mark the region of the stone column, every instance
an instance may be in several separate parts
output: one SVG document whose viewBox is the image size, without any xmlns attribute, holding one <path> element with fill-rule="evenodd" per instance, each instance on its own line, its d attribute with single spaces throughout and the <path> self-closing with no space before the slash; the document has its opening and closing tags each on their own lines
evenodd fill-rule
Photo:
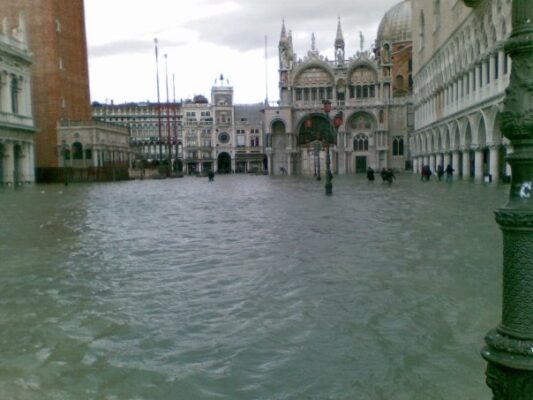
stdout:
<svg viewBox="0 0 533 400">
<path fill-rule="evenodd" d="M 490 147 L 490 149 L 489 172 L 492 178 L 493 183 L 494 182 L 498 182 L 500 178 L 499 175 L 500 168 L 499 151 L 499 146 L 494 145 Z"/>
<path fill-rule="evenodd" d="M 475 149 L 474 158 L 475 156 L 474 163 L 475 179 L 480 180 L 484 179 L 483 178 L 483 152 L 481 148 L 477 148 Z"/>
<path fill-rule="evenodd" d="M 443 160 L 443 168 L 446 169 L 446 168 L 450 163 L 450 153 L 446 152 L 448 153 L 444 153 Z"/>
<path fill-rule="evenodd" d="M 0 111 L 5 112 L 11 112 L 11 85 L 9 73 L 5 72 L 0 75 L 1 81 L 0 85 L 2 86 L 0 92 L 1 97 L 0 102 Z"/>
<path fill-rule="evenodd" d="M 14 144 L 8 141 L 4 143 L 4 156 L 3 160 L 4 164 L 3 165 L 4 177 L 3 182 L 9 184 L 14 184 L 14 172 L 15 168 L 14 161 Z"/>
<path fill-rule="evenodd" d="M 29 170 L 29 174 L 28 179 L 29 177 L 29 182 L 34 183 L 35 181 L 35 162 L 34 145 L 32 141 L 27 144 L 28 148 L 28 156 Z"/>
<path fill-rule="evenodd" d="M 465 178 L 465 177 L 469 178 L 470 176 L 470 150 L 469 148 L 465 148 L 462 155 L 463 159 L 462 166 L 462 177 Z"/>
<path fill-rule="evenodd" d="M 503 232 L 503 290 L 502 319 L 500 324 L 486 335 L 482 355 L 488 363 L 486 372 L 487 380 L 496 400 L 526 400 L 533 399 L 533 225 L 533 126 L 533 78 L 530 67 L 533 63 L 533 8 L 530 0 L 512 0 L 512 33 L 504 48 L 512 59 L 510 82 L 504 103 L 504 110 L 501 115 L 501 130 L 504 136 L 511 141 L 514 152 L 507 157 L 512 169 L 512 179 L 508 203 L 496 211 L 496 220 Z"/>
<path fill-rule="evenodd" d="M 436 158 L 435 154 L 431 154 L 429 157 L 429 165 L 432 172 L 433 173 L 435 173 L 436 169 Z"/>
<path fill-rule="evenodd" d="M 459 176 L 460 173 L 459 168 L 459 160 L 460 152 L 458 151 L 453 151 L 452 154 L 452 167 L 454 170 L 453 175 L 455 176 Z"/>
<path fill-rule="evenodd" d="M 19 159 L 16 161 L 18 162 L 19 178 L 18 177 L 19 182 L 24 183 L 28 181 L 29 169 L 28 161 L 29 159 L 28 154 L 27 147 L 26 143 L 22 142 L 23 143 L 19 143 L 20 148 L 20 152 Z"/>
</svg>

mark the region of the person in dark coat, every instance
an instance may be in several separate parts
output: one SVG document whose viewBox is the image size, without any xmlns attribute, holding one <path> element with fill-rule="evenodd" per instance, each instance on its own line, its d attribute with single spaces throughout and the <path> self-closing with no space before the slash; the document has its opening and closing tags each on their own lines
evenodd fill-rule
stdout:
<svg viewBox="0 0 533 400">
<path fill-rule="evenodd" d="M 446 174 L 446 180 L 448 181 L 452 181 L 453 177 L 453 172 L 455 171 L 451 165 L 452 164 L 448 164 L 445 170 Z"/>
<path fill-rule="evenodd" d="M 367 179 L 370 181 L 374 181 L 375 179 L 375 171 L 369 166 L 366 173 L 367 175 Z"/>
<path fill-rule="evenodd" d="M 442 165 L 439 165 L 437 168 L 437 176 L 439 181 L 441 180 L 445 172 L 445 171 Z"/>
</svg>

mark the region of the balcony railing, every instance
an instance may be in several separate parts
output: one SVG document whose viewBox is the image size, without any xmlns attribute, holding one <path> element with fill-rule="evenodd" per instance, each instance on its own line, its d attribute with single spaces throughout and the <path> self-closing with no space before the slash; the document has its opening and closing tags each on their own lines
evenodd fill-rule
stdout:
<svg viewBox="0 0 533 400">
<path fill-rule="evenodd" d="M 7 124 L 14 125 L 25 126 L 29 128 L 33 128 L 34 126 L 33 119 L 30 117 L 17 114 L 2 112 L 0 112 L 0 124 Z"/>
</svg>

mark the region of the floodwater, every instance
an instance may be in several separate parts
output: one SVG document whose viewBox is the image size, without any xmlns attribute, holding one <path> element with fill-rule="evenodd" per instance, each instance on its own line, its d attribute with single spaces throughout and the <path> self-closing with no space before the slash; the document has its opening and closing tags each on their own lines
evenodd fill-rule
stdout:
<svg viewBox="0 0 533 400">
<path fill-rule="evenodd" d="M 251 176 L 218 176 L 209 184 L 207 177 L 62 186 L 48 185 L 0 189 L 0 400 L 93 399 L 328 399 L 461 400 L 491 398 L 484 381 L 485 363 L 479 355 L 485 333 L 499 323 L 501 303 L 502 237 L 492 212 L 507 201 L 509 187 L 467 182 L 425 182 L 404 173 L 391 185 L 367 182 L 363 176 L 334 178 L 333 197 L 325 197 L 323 183 L 310 178 Z"/>
</svg>

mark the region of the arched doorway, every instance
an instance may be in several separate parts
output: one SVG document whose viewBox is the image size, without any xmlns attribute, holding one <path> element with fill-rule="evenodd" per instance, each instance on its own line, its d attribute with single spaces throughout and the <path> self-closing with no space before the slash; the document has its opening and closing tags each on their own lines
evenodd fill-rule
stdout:
<svg viewBox="0 0 533 400">
<path fill-rule="evenodd" d="M 175 173 L 179 173 L 183 172 L 183 163 L 181 159 L 176 158 L 174 161 L 173 166 L 173 170 Z"/>
<path fill-rule="evenodd" d="M 220 153 L 217 159 L 217 169 L 218 173 L 220 173 L 227 174 L 231 172 L 231 156 L 226 152 Z"/>
<path fill-rule="evenodd" d="M 326 171 L 326 143 L 330 144 L 330 157 L 331 163 L 330 168 L 334 170 L 335 161 L 331 153 L 333 149 L 336 139 L 331 123 L 323 114 L 312 114 L 302 121 L 298 130 L 298 144 L 300 149 L 301 169 L 301 173 L 305 175 L 311 175 L 319 177 L 321 173 Z"/>
<path fill-rule="evenodd" d="M 271 140 L 272 154 L 271 161 L 272 165 L 269 166 L 270 170 L 270 174 L 276 175 L 277 173 L 282 174 L 281 170 L 282 171 L 286 171 L 288 168 L 288 158 L 286 153 L 287 145 L 287 139 L 285 123 L 280 120 L 276 120 L 278 121 L 273 122 L 271 130 L 272 132 Z"/>
<path fill-rule="evenodd" d="M 348 135 L 348 140 L 351 141 L 352 146 L 348 149 L 352 155 L 351 160 L 348 164 L 348 170 L 357 173 L 365 173 L 368 166 L 378 169 L 387 166 L 387 156 L 384 151 L 375 152 L 376 144 L 385 147 L 387 139 L 383 134 L 374 134 L 376 125 L 374 117 L 368 113 L 362 112 L 358 112 L 351 117 L 348 122 L 346 128 Z M 371 139 L 374 135 L 374 143 L 372 146 Z"/>
</svg>

